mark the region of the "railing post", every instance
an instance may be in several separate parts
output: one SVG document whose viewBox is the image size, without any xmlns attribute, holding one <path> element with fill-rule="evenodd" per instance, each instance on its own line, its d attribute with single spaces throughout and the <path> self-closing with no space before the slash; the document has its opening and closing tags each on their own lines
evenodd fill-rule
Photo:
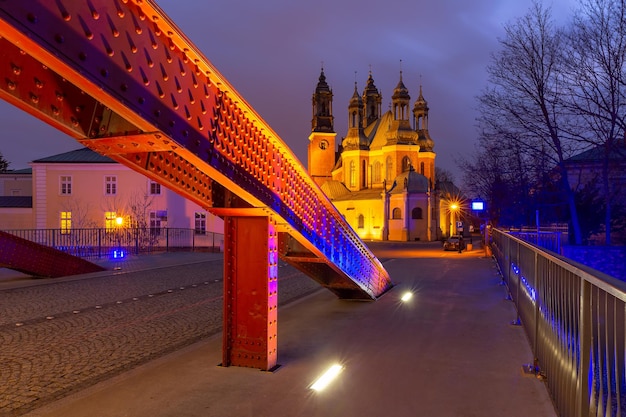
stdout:
<svg viewBox="0 0 626 417">
<path fill-rule="evenodd" d="M 581 277 L 580 282 L 581 287 L 580 292 L 579 331 L 579 338 L 578 343 L 580 355 L 579 364 L 577 372 L 577 382 L 575 412 L 575 417 L 585 417 L 589 416 L 590 399 L 589 395 L 590 383 L 589 379 L 590 365 L 590 356 L 592 331 L 591 326 L 591 284 L 586 280 Z"/>
</svg>

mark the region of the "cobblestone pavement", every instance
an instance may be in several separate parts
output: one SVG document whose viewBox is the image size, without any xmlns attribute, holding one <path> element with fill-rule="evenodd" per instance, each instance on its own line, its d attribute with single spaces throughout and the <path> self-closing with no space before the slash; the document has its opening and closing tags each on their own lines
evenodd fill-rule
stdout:
<svg viewBox="0 0 626 417">
<path fill-rule="evenodd" d="M 60 282 L 50 281 L 40 285 L 20 286 L 0 291 L 0 416 L 19 416 L 151 360 L 222 331 L 222 284 L 223 260 L 220 256 L 214 260 L 136 271 L 99 273 L 85 278 Z M 279 306 L 321 288 L 319 284 L 282 262 L 279 268 Z"/>
</svg>

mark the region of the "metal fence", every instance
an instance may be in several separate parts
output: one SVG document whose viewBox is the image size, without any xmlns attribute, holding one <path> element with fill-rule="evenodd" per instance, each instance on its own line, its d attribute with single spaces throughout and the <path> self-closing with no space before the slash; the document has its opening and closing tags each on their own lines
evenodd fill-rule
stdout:
<svg viewBox="0 0 626 417">
<path fill-rule="evenodd" d="M 119 257 L 134 254 L 146 253 L 158 251 L 175 251 L 179 250 L 196 251 L 204 250 L 217 252 L 223 250 L 223 234 L 208 232 L 198 232 L 193 229 L 171 228 L 128 228 L 127 227 L 108 229 L 101 228 L 73 229 L 69 232 L 58 229 L 39 229 L 5 230 L 6 232 L 36 243 L 55 248 L 72 255 L 87 258 Z"/>
<path fill-rule="evenodd" d="M 583 266 L 570 264 L 566 259 L 546 252 L 507 233 L 493 229 L 491 247 L 511 296 L 516 306 L 519 321 L 523 325 L 535 357 L 534 370 L 546 376 L 546 382 L 559 416 L 622 416 L 626 416 L 626 323 L 626 283 L 598 273 L 594 275 Z"/>
</svg>

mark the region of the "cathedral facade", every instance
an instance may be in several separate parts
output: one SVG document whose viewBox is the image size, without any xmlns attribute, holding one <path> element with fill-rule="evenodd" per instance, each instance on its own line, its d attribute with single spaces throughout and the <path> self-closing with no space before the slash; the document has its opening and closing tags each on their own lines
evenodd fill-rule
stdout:
<svg viewBox="0 0 626 417">
<path fill-rule="evenodd" d="M 434 143 L 428 131 L 428 106 L 420 88 L 419 96 L 411 108 L 409 93 L 403 82 L 401 71 L 399 82 L 393 91 L 391 109 L 382 113 L 382 95 L 376 87 L 371 72 L 362 94 L 358 93 L 356 82 L 353 95 L 348 104 L 348 124 L 346 133 L 339 143 L 334 128 L 333 105 L 333 95 L 322 69 L 312 100 L 313 115 L 308 147 L 308 170 L 312 177 L 362 239 L 400 241 L 431 241 L 439 238 L 439 205 L 434 196 L 435 173 L 435 162 Z"/>
</svg>

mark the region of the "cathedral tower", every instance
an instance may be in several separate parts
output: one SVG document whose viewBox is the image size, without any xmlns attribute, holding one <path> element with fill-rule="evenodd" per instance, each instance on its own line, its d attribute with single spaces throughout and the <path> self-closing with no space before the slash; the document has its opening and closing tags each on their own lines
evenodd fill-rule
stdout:
<svg viewBox="0 0 626 417">
<path fill-rule="evenodd" d="M 322 68 L 316 88 L 312 98 L 312 108 L 313 112 L 312 125 L 312 130 L 309 137 L 308 152 L 308 169 L 309 173 L 316 183 L 321 186 L 325 182 L 332 178 L 331 173 L 336 161 L 335 156 L 335 150 L 336 146 L 335 141 L 336 136 L 333 125 L 334 118 L 332 114 L 332 108 L 333 94 L 326 81 L 326 77 Z"/>
<path fill-rule="evenodd" d="M 431 188 L 434 188 L 435 176 L 435 154 L 433 150 L 435 142 L 431 139 L 428 128 L 428 113 L 429 109 L 427 103 L 422 94 L 422 87 L 420 84 L 420 90 L 418 99 L 414 103 L 413 111 L 414 119 L 414 128 L 418 133 L 418 142 L 420 146 L 419 165 L 416 169 L 419 173 L 427 177 L 429 180 Z"/>
</svg>

